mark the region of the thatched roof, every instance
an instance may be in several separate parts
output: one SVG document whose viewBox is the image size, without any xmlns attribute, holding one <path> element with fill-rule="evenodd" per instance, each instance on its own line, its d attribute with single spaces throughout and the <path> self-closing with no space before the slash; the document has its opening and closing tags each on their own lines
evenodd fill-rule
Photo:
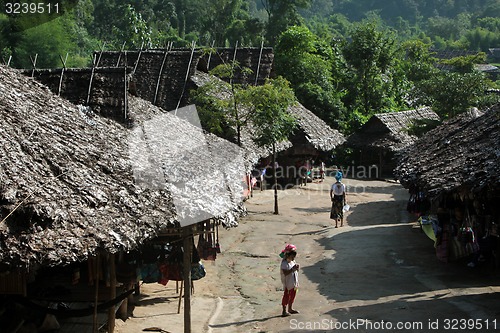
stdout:
<svg viewBox="0 0 500 333">
<path fill-rule="evenodd" d="M 243 213 L 242 201 L 243 187 L 243 181 L 245 174 L 242 151 L 238 146 L 213 135 L 205 134 L 197 122 L 197 114 L 194 106 L 180 109 L 176 112 L 166 112 L 144 100 L 129 96 L 129 108 L 130 112 L 142 118 L 147 114 L 146 120 L 140 122 L 133 130 L 131 135 L 135 151 L 132 156 L 136 156 L 134 166 L 137 174 L 147 174 L 145 186 L 151 186 L 155 187 L 164 185 L 172 194 L 178 220 L 182 225 L 186 225 L 212 218 L 220 219 L 226 227 L 235 226 L 237 218 Z"/>
<path fill-rule="evenodd" d="M 46 265 L 58 265 L 83 260 L 100 248 L 113 252 L 134 248 L 145 239 L 153 237 L 159 230 L 174 225 L 173 201 L 169 192 L 163 189 L 150 189 L 135 185 L 133 172 L 128 149 L 128 131 L 115 121 L 95 116 L 80 108 L 54 95 L 49 89 L 11 69 L 0 65 L 0 138 L 1 144 L 0 179 L 0 261 L 9 264 L 37 262 Z"/>
<path fill-rule="evenodd" d="M 417 137 L 411 135 L 406 131 L 413 123 L 416 120 L 424 119 L 439 120 L 439 116 L 428 107 L 418 109 L 396 112 L 383 113 L 375 114 L 356 132 L 349 136 L 345 144 L 352 147 L 360 149 L 372 149 L 387 150 L 396 152 L 415 142 Z"/>
<path fill-rule="evenodd" d="M 500 189 L 500 106 L 498 105 L 483 114 L 476 111 L 468 112 L 452 119 L 440 126 L 430 131 L 405 152 L 395 171 L 402 184 L 407 188 L 416 187 L 427 193 L 429 197 L 437 197 L 439 194 L 456 190 L 462 187 L 474 192 L 486 188 Z"/>
<path fill-rule="evenodd" d="M 199 128 L 136 97 L 128 95 L 129 129 L 113 120 L 97 116 L 88 108 L 75 105 L 54 95 L 48 88 L 12 69 L 0 67 L 0 134 L 2 157 L 0 168 L 0 262 L 7 264 L 29 264 L 35 262 L 45 265 L 61 265 L 84 260 L 98 249 L 114 252 L 133 249 L 146 240 L 153 238 L 166 228 L 197 222 L 214 217 L 229 226 L 235 226 L 237 217 L 244 211 L 241 202 L 243 169 L 239 150 L 226 141 L 203 133 Z"/>
<path fill-rule="evenodd" d="M 296 117 L 300 131 L 305 135 L 307 141 L 311 143 L 313 147 L 321 151 L 327 151 L 333 149 L 345 140 L 342 134 L 328 126 L 325 122 L 299 103 L 287 110 Z M 242 147 L 245 151 L 246 160 L 252 165 L 256 164 L 260 158 L 264 158 L 270 156 L 272 151 L 270 147 L 258 147 L 253 140 L 253 130 L 251 124 L 247 124 L 242 131 Z M 224 83 L 213 76 L 202 72 L 197 71 L 191 80 L 196 87 L 201 87 L 214 79 L 219 81 L 220 89 L 216 96 L 222 99 L 230 97 L 230 90 Z M 281 142 L 277 149 L 278 152 L 289 148 L 293 145 L 290 141 Z"/>
<path fill-rule="evenodd" d="M 316 149 L 320 151 L 328 151 L 332 150 L 345 141 L 344 136 L 338 131 L 329 126 L 320 118 L 301 104 L 297 103 L 296 105 L 290 107 L 289 112 L 296 117 L 300 129 L 304 134 L 308 142 Z"/>
</svg>

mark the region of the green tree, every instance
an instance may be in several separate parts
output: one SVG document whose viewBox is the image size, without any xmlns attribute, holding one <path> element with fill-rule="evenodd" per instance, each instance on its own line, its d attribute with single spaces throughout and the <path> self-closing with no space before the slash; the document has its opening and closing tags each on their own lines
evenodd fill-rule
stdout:
<svg viewBox="0 0 500 333">
<path fill-rule="evenodd" d="M 288 27 L 302 24 L 303 20 L 298 11 L 299 8 L 306 8 L 311 4 L 311 0 L 261 0 L 268 16 L 266 39 L 269 45 L 274 46 L 277 39 L 280 34 L 285 31 Z"/>
<path fill-rule="evenodd" d="M 71 36 L 68 32 L 72 30 L 73 22 L 70 17 L 63 16 L 43 24 L 21 32 L 17 33 L 18 42 L 13 49 L 13 66 L 21 68 L 32 68 L 31 59 L 37 58 L 36 65 L 37 68 L 47 68 L 62 67 L 60 57 L 64 58 L 66 54 L 72 54 L 76 51 L 76 46 L 72 40 Z"/>
<path fill-rule="evenodd" d="M 397 57 L 397 50 L 394 37 L 388 32 L 380 31 L 372 21 L 358 25 L 351 34 L 351 41 L 345 44 L 342 50 L 347 66 L 347 75 L 346 86 L 348 93 L 345 99 L 346 106 L 352 110 L 355 116 L 352 120 L 354 126 L 358 126 L 354 123 L 376 112 L 381 112 L 387 109 L 398 107 L 392 103 L 398 99 L 393 95 L 394 91 L 393 82 L 393 74 L 391 71 Z"/>
<path fill-rule="evenodd" d="M 437 113 L 444 119 L 453 117 L 465 111 L 472 106 L 480 106 L 484 100 L 487 83 L 483 74 L 476 71 L 467 73 L 451 72 L 441 72 L 437 75 L 433 76 L 427 80 L 422 81 L 419 85 L 419 89 L 423 91 L 427 97 L 426 105 L 430 105 L 436 113 Z"/>
<path fill-rule="evenodd" d="M 338 75 L 333 76 L 334 72 L 339 75 L 337 69 L 340 60 L 332 47 L 319 39 L 305 26 L 293 26 L 286 30 L 279 38 L 275 49 L 275 64 L 276 72 L 286 78 L 291 84 L 299 101 L 308 109 L 327 122 L 338 127 L 338 123 L 341 118 L 344 109 L 341 101 L 342 91 L 336 91 L 335 84 L 339 78 Z"/>
<path fill-rule="evenodd" d="M 263 85 L 259 86 L 252 86 L 247 88 L 242 102 L 249 108 L 249 112 L 254 131 L 254 141 L 260 146 L 272 146 L 273 171 L 274 185 L 274 196 L 275 200 L 274 207 L 274 214 L 279 214 L 278 201 L 278 193 L 276 171 L 275 165 L 276 159 L 276 145 L 281 142 L 285 141 L 293 132 L 296 126 L 296 119 L 286 110 L 296 102 L 293 91 L 290 87 L 288 81 L 280 76 L 275 79 L 269 80 Z"/>
<path fill-rule="evenodd" d="M 236 84 L 233 79 L 237 71 L 243 77 L 252 73 L 250 69 L 241 67 L 237 61 L 231 62 L 219 65 L 210 71 L 211 76 L 210 81 L 190 94 L 192 101 L 197 105 L 202 126 L 211 133 L 218 135 L 241 146 L 241 139 L 242 129 L 247 123 L 249 119 L 249 113 L 244 110 L 240 102 L 245 97 L 244 85 Z M 230 83 L 227 83 L 219 78 L 227 79 Z"/>
</svg>

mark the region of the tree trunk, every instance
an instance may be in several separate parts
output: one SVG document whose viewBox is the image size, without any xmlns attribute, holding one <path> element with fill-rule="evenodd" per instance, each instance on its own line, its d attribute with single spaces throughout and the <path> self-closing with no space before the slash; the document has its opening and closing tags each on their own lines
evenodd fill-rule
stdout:
<svg viewBox="0 0 500 333">
<path fill-rule="evenodd" d="M 279 214 L 278 203 L 278 194 L 277 181 L 276 162 L 276 149 L 275 144 L 274 142 L 272 147 L 273 149 L 272 155 L 273 154 L 272 160 L 273 166 L 273 170 L 274 186 L 273 184 L 274 190 L 274 214 Z"/>
</svg>

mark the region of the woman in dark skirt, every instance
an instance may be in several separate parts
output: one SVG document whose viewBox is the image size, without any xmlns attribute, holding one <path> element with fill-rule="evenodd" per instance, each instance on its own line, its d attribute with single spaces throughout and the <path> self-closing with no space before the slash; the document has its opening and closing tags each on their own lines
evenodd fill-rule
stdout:
<svg viewBox="0 0 500 333">
<path fill-rule="evenodd" d="M 338 221 L 340 220 L 342 228 L 343 224 L 343 208 L 346 203 L 346 190 L 345 185 L 341 182 L 343 175 L 339 170 L 335 176 L 337 182 L 333 184 L 330 191 L 330 195 L 332 203 L 331 213 L 330 214 L 330 218 L 335 220 L 335 227 L 338 227 Z"/>
</svg>

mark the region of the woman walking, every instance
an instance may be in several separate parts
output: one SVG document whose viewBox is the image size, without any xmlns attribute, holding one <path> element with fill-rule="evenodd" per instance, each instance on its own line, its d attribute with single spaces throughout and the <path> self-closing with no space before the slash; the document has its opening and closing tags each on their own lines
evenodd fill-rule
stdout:
<svg viewBox="0 0 500 333">
<path fill-rule="evenodd" d="M 346 190 L 345 185 L 341 181 L 343 176 L 342 172 L 338 171 L 335 176 L 337 181 L 332 186 L 330 191 L 330 195 L 332 203 L 330 218 L 335 220 L 335 226 L 337 229 L 339 220 L 342 228 L 343 224 L 343 208 L 346 203 Z"/>
</svg>

